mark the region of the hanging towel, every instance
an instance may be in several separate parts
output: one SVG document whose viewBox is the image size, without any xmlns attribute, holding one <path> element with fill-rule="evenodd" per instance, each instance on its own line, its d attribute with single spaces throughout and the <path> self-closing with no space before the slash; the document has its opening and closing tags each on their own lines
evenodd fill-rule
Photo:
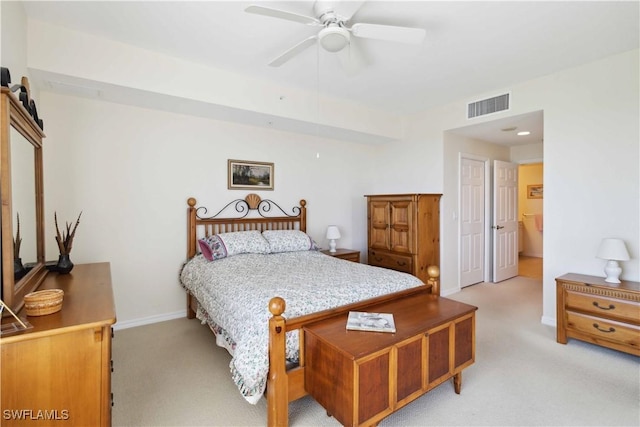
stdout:
<svg viewBox="0 0 640 427">
<path fill-rule="evenodd" d="M 536 214 L 535 217 L 535 226 L 538 231 L 541 232 L 543 231 L 543 215 L 541 214 Z"/>
</svg>

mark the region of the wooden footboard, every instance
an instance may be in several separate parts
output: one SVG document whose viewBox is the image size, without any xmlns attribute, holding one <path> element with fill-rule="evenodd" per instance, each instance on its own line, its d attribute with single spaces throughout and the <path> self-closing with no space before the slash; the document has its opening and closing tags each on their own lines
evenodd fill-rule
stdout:
<svg viewBox="0 0 640 427">
<path fill-rule="evenodd" d="M 268 426 L 288 426 L 288 403 L 308 394 L 305 387 L 305 373 L 304 334 L 299 332 L 299 366 L 289 370 L 286 369 L 286 332 L 300 330 L 305 326 L 346 312 L 362 310 L 369 306 L 420 293 L 433 293 L 432 286 L 438 286 L 439 282 L 438 276 L 431 276 L 427 284 L 414 288 L 319 312 L 287 320 L 282 315 L 287 307 L 285 301 L 279 297 L 272 298 L 269 304 L 269 309 L 272 314 L 269 324 L 269 372 L 267 386 Z M 432 273 L 439 273 L 438 269 L 431 269 Z"/>
</svg>

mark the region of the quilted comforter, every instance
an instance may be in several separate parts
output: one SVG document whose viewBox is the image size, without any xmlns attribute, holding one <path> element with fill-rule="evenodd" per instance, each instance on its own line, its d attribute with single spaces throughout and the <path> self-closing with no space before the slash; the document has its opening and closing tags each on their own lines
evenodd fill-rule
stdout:
<svg viewBox="0 0 640 427">
<path fill-rule="evenodd" d="M 268 321 L 271 315 L 268 309 L 269 300 L 275 296 L 281 296 L 286 302 L 285 318 L 291 318 L 406 289 L 422 285 L 421 281 L 412 275 L 335 258 L 316 251 L 290 252 L 266 254 L 242 254 L 208 262 L 201 254 L 195 257 L 185 264 L 180 274 L 181 283 L 199 302 L 198 318 L 209 325 L 232 355 L 230 366 L 233 379 L 247 402 L 256 403 L 264 393 L 268 374 Z M 297 331 L 287 332 L 287 360 L 297 362 L 298 357 L 298 342 Z"/>
</svg>

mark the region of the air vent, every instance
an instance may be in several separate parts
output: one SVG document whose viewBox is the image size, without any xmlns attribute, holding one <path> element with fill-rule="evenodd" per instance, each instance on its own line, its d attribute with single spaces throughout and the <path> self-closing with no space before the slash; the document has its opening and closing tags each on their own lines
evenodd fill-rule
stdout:
<svg viewBox="0 0 640 427">
<path fill-rule="evenodd" d="M 469 119 L 498 112 L 509 110 L 510 106 L 510 93 L 505 94 L 482 100 L 469 103 L 467 110 L 467 118 Z"/>
</svg>

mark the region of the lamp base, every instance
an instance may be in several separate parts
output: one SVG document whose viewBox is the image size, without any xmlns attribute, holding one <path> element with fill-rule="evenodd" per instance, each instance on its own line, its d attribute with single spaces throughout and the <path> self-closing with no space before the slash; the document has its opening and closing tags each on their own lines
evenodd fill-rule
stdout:
<svg viewBox="0 0 640 427">
<path fill-rule="evenodd" d="M 336 252 L 336 243 L 335 239 L 330 239 L 329 245 L 330 249 L 329 252 L 333 253 Z"/>
<path fill-rule="evenodd" d="M 619 266 L 618 261 L 614 260 L 608 260 L 605 266 L 604 270 L 606 275 L 605 282 L 610 283 L 616 283 L 618 284 L 622 282 L 619 280 L 622 270 Z"/>
</svg>

